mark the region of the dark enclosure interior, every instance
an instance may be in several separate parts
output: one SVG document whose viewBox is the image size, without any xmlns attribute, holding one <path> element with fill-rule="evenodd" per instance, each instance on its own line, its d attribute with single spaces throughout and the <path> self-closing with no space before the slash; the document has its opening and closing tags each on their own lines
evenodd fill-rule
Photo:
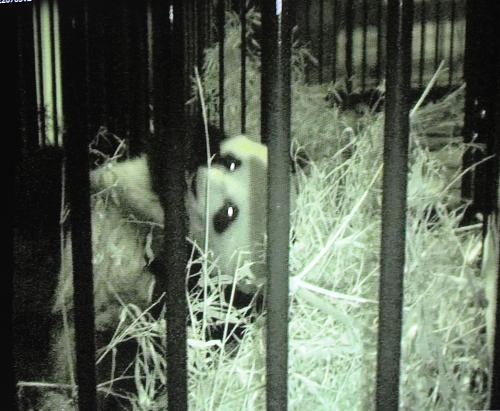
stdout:
<svg viewBox="0 0 500 411">
<path fill-rule="evenodd" d="M 497 18 L 488 0 L 293 0 L 271 1 L 235 0 L 122 0 L 118 2 L 38 0 L 0 5 L 15 14 L 18 130 L 15 138 L 12 330 L 17 409 L 145 409 L 250 409 L 413 409 L 500 408 L 497 296 L 499 241 L 500 72 Z M 235 221 L 245 221 L 251 231 L 268 222 L 263 234 L 264 282 L 255 280 L 256 261 L 246 261 L 230 273 L 215 267 L 224 260 L 206 244 L 193 247 L 193 212 L 186 198 L 197 189 L 209 156 L 204 197 L 208 233 L 209 204 L 218 202 L 215 182 L 209 195 L 209 167 L 248 167 L 264 156 L 264 180 L 248 187 L 241 183 L 224 194 L 238 199 L 224 205 Z M 223 154 L 224 141 L 242 133 L 251 141 Z M 115 298 L 113 312 L 102 305 L 102 289 L 109 286 Z M 239 233 L 234 239 L 213 235 L 210 240 L 238 250 Z M 72 347 L 76 358 L 64 358 L 59 351 Z M 133 207 L 151 200 L 143 216 Z M 252 203 L 256 199 L 266 211 L 259 214 Z M 70 371 L 53 372 L 63 361 Z M 136 297 L 148 293 L 148 305 Z"/>
</svg>

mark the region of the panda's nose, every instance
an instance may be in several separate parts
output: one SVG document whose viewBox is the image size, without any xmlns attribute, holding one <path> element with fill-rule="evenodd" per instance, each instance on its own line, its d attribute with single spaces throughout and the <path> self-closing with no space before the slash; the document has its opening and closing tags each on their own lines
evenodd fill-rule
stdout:
<svg viewBox="0 0 500 411">
<path fill-rule="evenodd" d="M 191 190 L 194 196 L 197 197 L 197 173 L 194 173 L 193 177 L 191 181 Z"/>
</svg>

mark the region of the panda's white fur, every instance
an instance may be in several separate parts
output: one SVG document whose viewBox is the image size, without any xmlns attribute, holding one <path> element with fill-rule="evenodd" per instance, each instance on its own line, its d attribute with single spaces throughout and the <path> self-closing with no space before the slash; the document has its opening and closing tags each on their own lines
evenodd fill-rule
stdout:
<svg viewBox="0 0 500 411">
<path fill-rule="evenodd" d="M 152 276 L 144 272 L 148 257 L 144 252 L 147 241 L 153 240 L 153 246 L 160 236 L 163 219 L 163 212 L 158 198 L 151 188 L 151 182 L 146 156 L 118 163 L 111 163 L 91 173 L 91 185 L 93 194 L 92 217 L 92 230 L 95 300 L 95 307 L 98 314 L 106 309 L 106 305 L 115 300 L 117 294 L 124 301 L 143 306 L 149 302 Z M 251 275 L 257 283 L 264 277 L 264 243 L 266 224 L 267 162 L 267 147 L 244 136 L 237 136 L 223 141 L 220 148 L 220 156 L 230 155 L 241 163 L 233 171 L 216 162 L 209 167 L 201 165 L 196 172 L 196 179 L 191 176 L 190 181 L 196 183 L 196 195 L 189 189 L 186 198 L 186 206 L 189 218 L 190 237 L 203 249 L 205 236 L 205 215 L 208 210 L 208 231 L 209 247 L 222 273 L 231 276 L 238 266 L 248 262 L 252 262 Z M 68 240 L 56 296 L 55 311 L 72 306 L 72 285 L 71 244 Z M 214 229 L 214 216 L 224 205 L 228 199 L 238 210 L 238 217 L 221 234 Z M 209 180 L 209 193 L 205 192 Z"/>
<path fill-rule="evenodd" d="M 151 241 L 162 233 L 158 223 L 161 219 L 161 209 L 157 198 L 151 191 L 146 159 L 142 157 L 120 163 L 112 163 L 91 173 L 92 201 L 92 212 L 91 216 L 94 282 L 94 297 L 96 340 L 97 349 L 101 349 L 109 343 L 109 339 L 120 322 L 124 305 L 133 304 L 143 311 L 151 305 L 154 277 L 148 272 L 147 265 L 152 255 L 148 256 L 145 250 L 152 247 Z M 73 314 L 73 284 L 71 246 L 70 237 L 65 244 L 53 311 L 60 319 L 66 316 L 69 326 L 64 328 L 61 319 L 53 333 L 53 340 L 51 354 L 51 379 L 58 383 L 67 383 L 71 381 L 71 368 L 75 364 Z M 42 400 L 43 405 L 39 408 L 44 410 L 59 409 L 72 409 L 68 396 L 50 392 Z M 108 379 L 111 374 L 108 359 L 100 365 L 98 373 L 100 383 Z M 111 358 L 115 354 L 109 353 L 106 358 Z M 138 203 L 146 207 L 137 208 Z"/>
<path fill-rule="evenodd" d="M 195 189 L 189 190 L 187 195 L 186 204 L 190 221 L 190 235 L 201 247 L 205 246 L 205 232 L 208 227 L 208 245 L 214 256 L 218 267 L 222 273 L 231 276 L 240 268 L 237 284 L 242 291 L 255 291 L 255 287 L 264 280 L 264 244 L 266 225 L 267 181 L 267 147 L 244 136 L 236 136 L 221 143 L 220 156 L 226 159 L 224 166 L 215 160 L 210 167 L 200 167 L 197 172 L 197 178 L 190 183 L 196 185 Z M 225 212 L 238 214 L 223 232 L 217 232 L 215 225 L 215 215 Z M 236 159 L 238 163 L 231 162 L 230 158 Z M 209 224 L 205 225 L 207 214 Z M 226 205 L 233 207 L 230 211 Z"/>
<path fill-rule="evenodd" d="M 92 231 L 96 333 L 108 332 L 116 327 L 119 322 L 123 304 L 133 304 L 144 310 L 151 304 L 154 276 L 148 272 L 148 263 L 161 246 L 162 236 L 163 212 L 158 198 L 151 188 L 151 181 L 146 156 L 118 163 L 111 163 L 91 173 L 91 185 L 93 194 L 92 207 Z M 190 184 L 185 200 L 189 218 L 190 237 L 204 248 L 206 207 L 208 198 L 209 234 L 209 247 L 222 273 L 232 276 L 240 263 L 251 262 L 250 268 L 238 285 L 246 292 L 254 290 L 256 284 L 264 278 L 264 244 L 266 221 L 267 147 L 244 136 L 236 136 L 221 143 L 220 156 L 230 156 L 238 160 L 238 168 L 226 167 L 215 161 L 210 167 L 205 166 L 199 167 L 194 176 L 189 176 Z M 73 328 L 70 324 L 69 330 L 57 329 L 54 344 L 54 377 L 58 382 L 69 381 L 68 356 L 73 356 Z M 54 309 L 56 313 L 71 312 L 73 305 L 71 243 L 69 239 L 64 253 Z M 214 217 L 229 200 L 237 217 L 228 220 L 222 230 L 215 230 Z M 209 187 L 208 197 L 204 194 L 208 181 Z"/>
<path fill-rule="evenodd" d="M 105 329 L 115 322 L 121 308 L 121 302 L 132 303 L 145 309 L 150 302 L 153 277 L 144 271 L 147 264 L 147 256 L 144 252 L 147 240 L 158 233 L 163 219 L 161 207 L 158 199 L 152 190 L 145 156 L 120 163 L 112 163 L 91 173 L 92 203 L 92 212 L 91 216 L 92 232 L 95 312 L 96 312 L 96 329 Z M 73 284 L 71 249 L 71 239 L 67 239 L 56 296 L 54 310 L 58 312 L 72 308 Z"/>
</svg>

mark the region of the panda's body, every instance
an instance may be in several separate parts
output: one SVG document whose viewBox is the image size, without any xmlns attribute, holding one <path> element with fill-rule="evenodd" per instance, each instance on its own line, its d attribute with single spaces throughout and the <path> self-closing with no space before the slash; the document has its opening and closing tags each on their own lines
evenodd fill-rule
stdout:
<svg viewBox="0 0 500 411">
<path fill-rule="evenodd" d="M 157 195 L 153 192 L 147 158 L 143 156 L 138 158 L 108 165 L 92 172 L 91 181 L 93 195 L 92 206 L 92 235 L 97 346 L 98 350 L 108 343 L 121 319 L 123 306 L 131 303 L 143 311 L 153 303 L 154 277 L 162 274 L 150 269 L 161 249 L 162 241 L 163 212 Z M 211 251 L 213 259 L 222 274 L 232 277 L 237 273 L 236 286 L 247 293 L 255 291 L 263 280 L 264 244 L 266 221 L 267 151 L 266 147 L 243 136 L 226 139 L 221 145 L 220 152 L 209 167 L 201 166 L 188 179 L 188 190 L 185 199 L 189 219 L 190 237 L 201 249 L 207 248 Z M 69 358 L 74 357 L 73 344 L 66 343 L 73 338 L 73 328 L 70 324 L 69 331 L 59 327 L 54 336 L 54 379 L 58 382 L 69 382 Z M 65 247 L 54 309 L 57 314 L 68 313 L 67 318 L 71 320 L 73 303 L 71 245 Z M 109 370 L 102 372 L 99 369 L 111 366 L 105 363 L 98 366 L 98 377 L 101 381 L 109 376 Z M 55 399 L 52 395 L 52 406 L 62 406 L 61 398 Z M 208 226 L 208 244 L 205 248 L 205 226 Z"/>
<path fill-rule="evenodd" d="M 94 284 L 94 303 L 96 315 L 96 330 L 108 328 L 116 319 L 110 316 L 109 311 L 120 311 L 120 300 L 145 308 L 150 302 L 152 277 L 146 272 L 147 256 L 144 252 L 148 237 L 155 236 L 160 232 L 159 221 L 163 220 L 161 207 L 157 198 L 151 190 L 148 171 L 145 156 L 120 163 L 112 163 L 91 173 L 92 201 L 91 223 L 92 227 Z M 73 304 L 71 241 L 65 247 L 54 309 L 57 313 L 72 308 Z M 145 207 L 136 208 L 140 204 Z M 109 308 L 116 306 L 116 310 Z"/>
</svg>

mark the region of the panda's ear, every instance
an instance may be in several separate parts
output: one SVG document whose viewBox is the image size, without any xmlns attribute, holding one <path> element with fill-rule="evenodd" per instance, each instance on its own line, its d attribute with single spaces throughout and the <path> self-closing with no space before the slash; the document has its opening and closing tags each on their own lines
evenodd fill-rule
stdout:
<svg viewBox="0 0 500 411">
<path fill-rule="evenodd" d="M 163 224 L 163 213 L 157 196 L 153 190 L 148 166 L 146 156 L 142 156 L 134 159 L 121 162 L 111 163 L 105 166 L 92 171 L 90 175 L 91 187 L 93 194 L 112 189 L 115 196 L 115 200 L 119 201 L 121 207 L 129 213 L 133 214 L 138 218 L 151 222 Z"/>
<path fill-rule="evenodd" d="M 200 117 L 193 119 L 194 127 L 189 128 L 188 131 L 191 134 L 189 140 L 191 143 L 190 152 L 187 167 L 188 172 L 194 172 L 198 167 L 207 164 L 206 139 L 206 131 L 204 122 L 202 118 Z M 208 131 L 208 137 L 211 155 L 219 152 L 221 143 L 226 137 L 221 129 L 209 123 L 207 127 Z"/>
</svg>

